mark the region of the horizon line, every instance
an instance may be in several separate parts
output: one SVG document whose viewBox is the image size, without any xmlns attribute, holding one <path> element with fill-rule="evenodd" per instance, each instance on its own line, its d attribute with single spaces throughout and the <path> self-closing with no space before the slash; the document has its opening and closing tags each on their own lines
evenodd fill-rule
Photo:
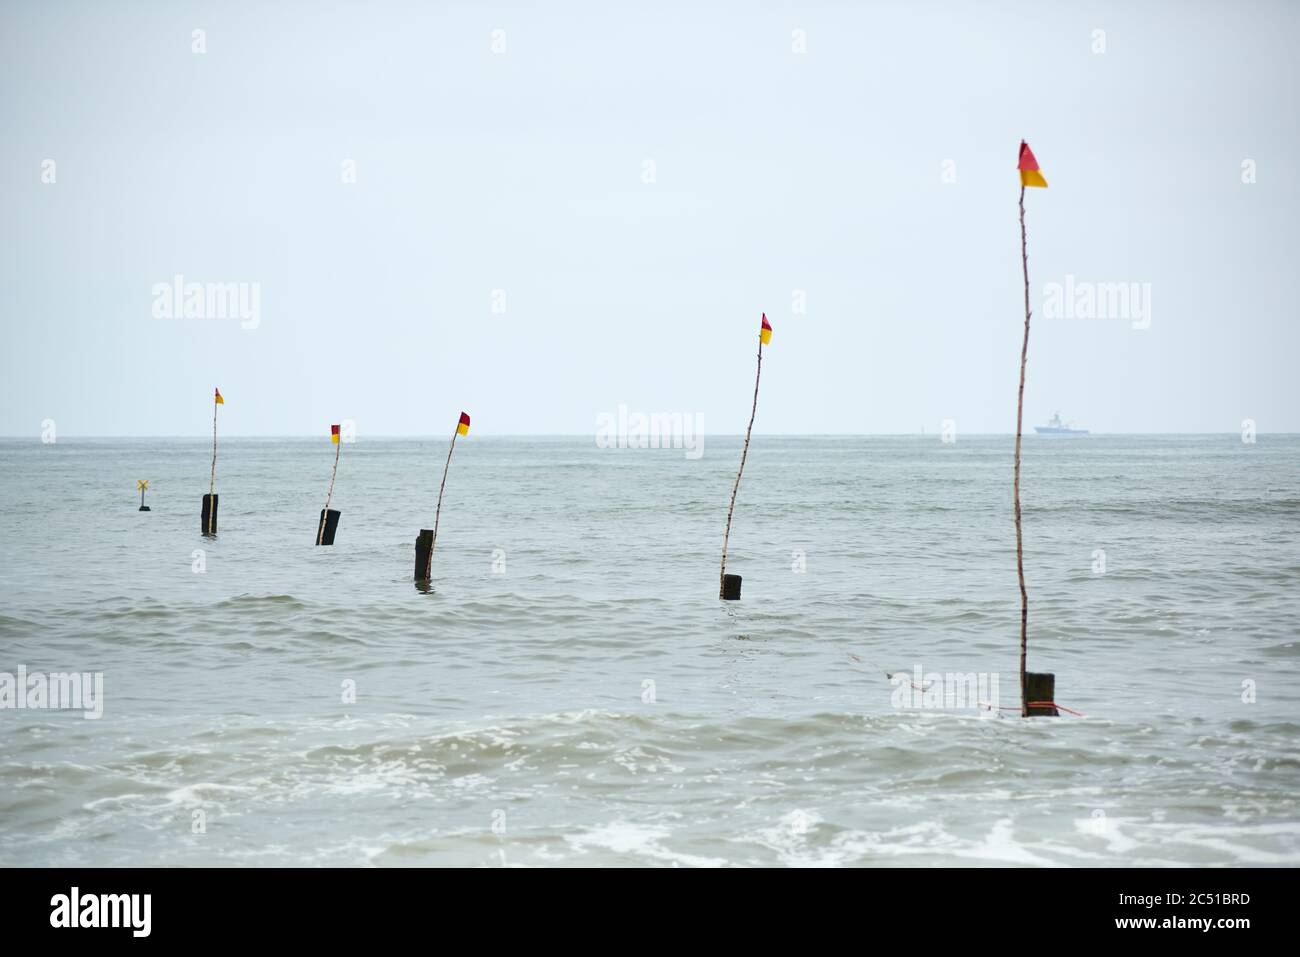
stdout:
<svg viewBox="0 0 1300 957">
<path fill-rule="evenodd" d="M 208 435 L 198 434 L 76 434 L 63 437 L 51 443 L 41 443 L 40 435 L 22 434 L 0 435 L 0 441 L 31 440 L 41 444 L 56 444 L 64 440 L 165 439 L 194 440 L 206 439 Z M 829 432 L 813 433 L 791 432 L 776 433 L 756 432 L 753 435 L 779 438 L 926 437 L 942 436 L 942 429 L 931 432 Z M 1118 432 L 1088 431 L 1072 435 L 1054 435 L 1045 437 L 1062 438 L 1089 436 L 1207 436 L 1240 435 L 1240 430 L 1214 431 Z M 553 438 L 580 439 L 594 438 L 595 432 L 582 433 L 491 433 L 474 436 L 479 439 Z M 329 433 L 269 433 L 265 434 L 222 434 L 224 439 L 329 439 Z M 373 439 L 446 439 L 447 435 L 430 433 L 422 434 L 370 433 L 367 437 Z M 1013 432 L 965 432 L 958 435 L 969 437 L 1015 437 Z M 705 438 L 741 438 L 743 433 L 700 433 Z M 1271 432 L 1257 431 L 1256 435 L 1297 436 L 1300 432 Z M 1025 431 L 1021 436 L 1038 435 L 1038 433 Z"/>
</svg>

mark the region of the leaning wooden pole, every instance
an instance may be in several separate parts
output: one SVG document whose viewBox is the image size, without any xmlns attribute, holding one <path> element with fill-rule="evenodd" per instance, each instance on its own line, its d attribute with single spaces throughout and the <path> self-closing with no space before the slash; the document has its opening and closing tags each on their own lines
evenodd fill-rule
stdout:
<svg viewBox="0 0 1300 957">
<path fill-rule="evenodd" d="M 453 432 L 450 445 L 449 451 L 444 468 L 435 514 L 435 521 L 430 549 L 430 562 L 433 550 L 436 546 L 436 539 L 440 518 L 441 503 L 445 489 L 445 484 L 458 432 Z"/>
<path fill-rule="evenodd" d="M 1022 264 L 1023 268 L 1025 317 L 1020 367 L 1014 459 L 1014 513 L 1016 536 L 1016 556 L 1021 606 L 1020 629 L 1019 681 L 1022 706 L 1022 718 L 1029 715 L 1027 685 L 1027 627 L 1028 611 L 1027 594 L 1024 575 L 1020 488 L 1021 454 L 1023 407 L 1031 313 L 1030 306 L 1030 294 L 1027 261 L 1027 241 L 1024 203 L 1025 187 L 1022 183 L 1019 201 L 1019 214 L 1022 244 Z"/>
<path fill-rule="evenodd" d="M 329 486 L 326 499 L 325 508 L 328 509 L 332 498 L 332 491 L 335 484 L 335 481 L 341 448 L 340 444 L 336 443 L 336 457 L 334 462 Z"/>
<path fill-rule="evenodd" d="M 441 505 L 450 464 L 457 437 L 467 435 L 470 427 L 470 418 L 468 414 L 461 412 L 459 421 L 453 433 L 439 491 L 435 515 L 435 522 L 432 531 L 422 529 L 416 543 L 416 581 L 427 581 L 431 579 L 432 561 L 440 519 Z"/>
<path fill-rule="evenodd" d="M 731 495 L 724 535 L 720 571 L 720 590 L 719 597 L 725 600 L 738 600 L 740 596 L 740 576 L 731 576 L 734 581 L 733 586 L 729 591 L 726 570 L 727 548 L 737 494 L 746 460 L 755 418 L 761 372 L 763 345 L 770 342 L 772 329 L 764 313 L 761 322 L 757 359 L 756 378 L 750 419 L 747 428 L 739 467 Z"/>
</svg>

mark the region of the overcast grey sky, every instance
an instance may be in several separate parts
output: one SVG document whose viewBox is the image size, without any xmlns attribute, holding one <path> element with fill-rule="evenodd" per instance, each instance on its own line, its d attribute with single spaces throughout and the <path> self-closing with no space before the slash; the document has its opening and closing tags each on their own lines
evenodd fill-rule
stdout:
<svg viewBox="0 0 1300 957">
<path fill-rule="evenodd" d="M 359 435 L 449 434 L 462 407 L 474 416 L 475 434 L 592 433 L 602 411 L 698 412 L 708 433 L 742 432 L 748 415 L 760 311 L 773 323 L 756 432 L 936 432 L 947 418 L 963 433 L 1012 431 L 1023 312 L 1015 166 L 1020 137 L 1029 139 L 1051 187 L 1027 195 L 1034 324 L 1026 396 L 1027 425 L 1061 414 L 1098 432 L 1236 431 L 1247 416 L 1263 431 L 1300 431 L 1297 160 L 1300 156 L 1300 4 L 1282 2 L 980 3 L 76 3 L 31 1 L 0 4 L 2 356 L 0 434 L 36 437 L 51 418 L 60 435 L 205 435 L 213 386 L 222 388 L 224 434 L 323 434 L 330 422 L 355 419 Z M 258 283 L 259 323 L 155 317 L 155 284 L 185 281 Z M 1045 284 L 1134 283 L 1150 291 L 1146 319 L 1048 318 L 1042 308 Z"/>
</svg>

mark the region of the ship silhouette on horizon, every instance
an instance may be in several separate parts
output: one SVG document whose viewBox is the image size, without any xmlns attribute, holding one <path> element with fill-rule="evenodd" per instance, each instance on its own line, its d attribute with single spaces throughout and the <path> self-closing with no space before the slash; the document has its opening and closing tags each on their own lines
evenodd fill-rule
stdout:
<svg viewBox="0 0 1300 957">
<path fill-rule="evenodd" d="M 1068 434 L 1085 435 L 1090 433 L 1085 429 L 1076 429 L 1072 427 L 1073 423 L 1064 423 L 1061 419 L 1059 412 L 1056 412 L 1046 426 L 1035 426 L 1035 431 L 1039 434 Z"/>
</svg>

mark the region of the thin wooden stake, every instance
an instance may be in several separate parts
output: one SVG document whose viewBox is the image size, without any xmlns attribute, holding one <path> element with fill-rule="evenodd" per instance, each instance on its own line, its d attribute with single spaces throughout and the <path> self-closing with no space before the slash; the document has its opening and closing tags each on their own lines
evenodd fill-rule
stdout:
<svg viewBox="0 0 1300 957">
<path fill-rule="evenodd" d="M 435 517 L 435 521 L 428 559 L 426 563 L 425 578 L 431 580 L 431 567 L 434 548 L 436 547 L 436 539 L 440 515 L 441 504 L 450 462 L 460 425 L 454 430 L 445 466 L 439 493 Z"/>
<path fill-rule="evenodd" d="M 1021 357 L 1015 447 L 1014 482 L 1014 511 L 1016 534 L 1016 554 L 1021 606 L 1020 655 L 1019 671 L 1022 708 L 1022 717 L 1029 717 L 1026 670 L 1027 654 L 1027 629 L 1028 607 L 1023 565 L 1023 545 L 1021 519 L 1020 481 L 1023 404 L 1030 325 L 1030 294 L 1027 261 L 1027 243 L 1024 206 L 1025 186 L 1021 186 L 1019 204 L 1019 213 L 1022 238 L 1022 261 L 1024 276 L 1025 322 Z"/>
<path fill-rule="evenodd" d="M 736 496 L 745 464 L 753 426 L 756 415 L 756 408 L 761 370 L 763 341 L 760 333 L 757 361 L 757 368 L 751 418 L 748 425 L 739 468 L 731 496 L 724 536 L 720 573 L 720 598 L 724 597 L 727 550 Z"/>
<path fill-rule="evenodd" d="M 215 465 L 217 454 L 217 413 L 218 403 L 214 402 L 213 444 L 213 451 L 210 482 L 210 495 L 214 493 L 215 489 Z"/>
</svg>

